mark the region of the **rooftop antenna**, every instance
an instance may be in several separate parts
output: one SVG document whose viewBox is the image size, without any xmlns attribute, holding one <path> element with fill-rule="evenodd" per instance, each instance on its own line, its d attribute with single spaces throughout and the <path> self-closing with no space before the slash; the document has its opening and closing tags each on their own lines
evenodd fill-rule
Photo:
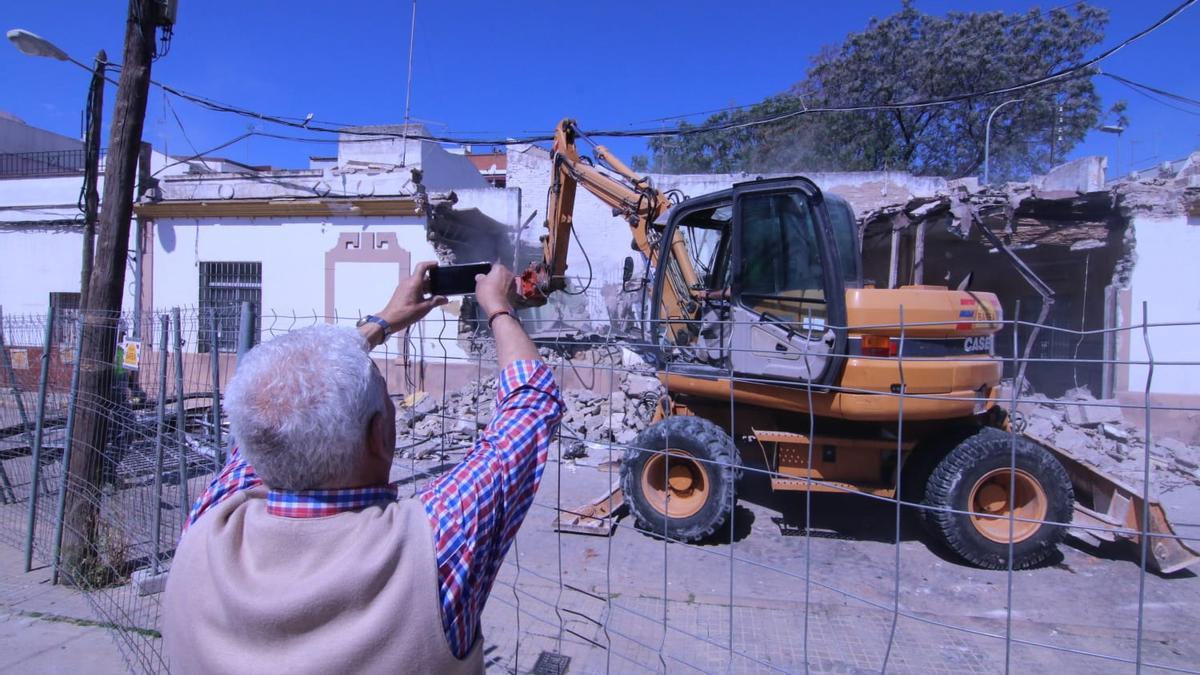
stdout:
<svg viewBox="0 0 1200 675">
<path fill-rule="evenodd" d="M 412 0 L 410 36 L 408 60 L 408 65 L 404 121 L 404 125 L 402 133 L 402 151 L 401 166 L 407 166 L 406 158 L 407 152 L 408 129 L 410 121 L 410 112 L 413 66 L 413 48 L 415 40 L 416 12 L 417 1 Z"/>
</svg>

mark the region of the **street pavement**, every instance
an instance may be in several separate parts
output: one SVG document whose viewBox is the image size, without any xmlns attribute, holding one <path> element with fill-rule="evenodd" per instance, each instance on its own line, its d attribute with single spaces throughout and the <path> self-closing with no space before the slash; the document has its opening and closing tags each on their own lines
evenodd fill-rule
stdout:
<svg viewBox="0 0 1200 675">
<path fill-rule="evenodd" d="M 853 495 L 812 495 L 810 510 L 804 493 L 772 494 L 751 472 L 739 484 L 734 526 L 718 540 L 695 546 L 668 542 L 637 530 L 629 518 L 621 519 L 613 538 L 559 533 L 550 527 L 558 504 L 569 507 L 605 492 L 616 470 L 600 463 L 607 457 L 588 457 L 576 463 L 550 462 L 533 508 L 504 564 L 484 616 L 485 658 L 489 672 L 552 673 L 555 657 L 568 660 L 570 673 L 705 672 L 957 673 L 1054 672 L 1058 675 L 1135 672 L 1134 660 L 1141 658 L 1144 673 L 1200 671 L 1200 578 L 1191 572 L 1141 577 L 1135 548 L 1115 546 L 1099 550 L 1072 542 L 1047 567 L 1012 574 L 972 569 L 927 540 L 904 513 L 897 546 L 894 505 Z M 127 672 L 112 637 L 81 594 L 49 583 L 49 568 L 23 573 L 21 549 L 0 543 L 0 672 Z M 125 608 L 142 629 L 152 628 L 157 605 L 149 598 L 135 602 L 128 587 L 92 599 Z M 402 494 L 452 461 L 397 461 L 395 478 L 415 473 L 418 480 L 402 483 Z M 140 633 L 126 633 L 144 650 L 158 649 L 160 641 Z"/>
<path fill-rule="evenodd" d="M 92 675 L 104 675 L 128 672 L 109 631 L 101 622 L 96 621 L 86 598 L 81 594 L 65 587 L 50 585 L 50 568 L 37 564 L 30 573 L 23 572 L 24 556 L 19 549 L 7 544 L 0 544 L 0 672 L 27 673 L 88 673 Z"/>
<path fill-rule="evenodd" d="M 622 519 L 612 538 L 553 532 L 554 505 L 573 506 L 601 493 L 615 475 L 591 457 L 588 466 L 550 463 L 534 506 L 503 569 L 484 616 L 488 668 L 493 672 L 531 672 L 543 652 L 570 657 L 570 672 L 666 672 L 999 673 L 1007 672 L 1132 673 L 1140 656 L 1144 672 L 1200 671 L 1200 579 L 1190 571 L 1167 577 L 1147 573 L 1143 589 L 1135 548 L 1118 546 L 1096 551 L 1072 542 L 1047 567 L 1009 574 L 966 567 L 924 536 L 909 514 L 902 514 L 899 546 L 895 542 L 895 506 L 855 495 L 812 495 L 811 517 L 806 517 L 804 493 L 773 494 L 752 475 L 740 482 L 734 529 L 720 541 L 698 545 L 669 543 L 637 530 L 629 518 Z M 1139 603 L 1143 609 L 1138 653 Z"/>
</svg>

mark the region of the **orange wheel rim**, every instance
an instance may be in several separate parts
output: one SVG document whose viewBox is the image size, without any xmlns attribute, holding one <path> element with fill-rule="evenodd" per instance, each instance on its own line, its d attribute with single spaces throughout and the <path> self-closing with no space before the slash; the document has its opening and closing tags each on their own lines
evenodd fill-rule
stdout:
<svg viewBox="0 0 1200 675">
<path fill-rule="evenodd" d="M 644 465 L 641 477 L 642 492 L 649 504 L 659 513 L 669 518 L 685 518 L 698 513 L 707 500 L 710 489 L 707 473 L 704 468 L 691 454 L 681 450 L 669 449 L 654 454 Z"/>
<path fill-rule="evenodd" d="M 1001 468 L 988 472 L 977 481 L 971 490 L 968 502 L 971 521 L 978 532 L 991 541 L 1007 544 L 1011 540 L 1015 544 L 1032 537 L 1040 528 L 1048 510 L 1048 499 L 1039 481 L 1026 471 Z M 1010 514 L 1014 519 L 1010 523 Z"/>
</svg>

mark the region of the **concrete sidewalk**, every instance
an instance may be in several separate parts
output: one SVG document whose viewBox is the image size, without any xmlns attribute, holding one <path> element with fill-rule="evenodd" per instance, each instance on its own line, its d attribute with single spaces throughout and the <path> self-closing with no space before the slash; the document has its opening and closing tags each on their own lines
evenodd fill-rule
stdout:
<svg viewBox="0 0 1200 675">
<path fill-rule="evenodd" d="M 86 673 L 103 675 L 129 672 L 107 629 L 94 619 L 94 614 L 82 594 L 66 587 L 50 585 L 50 567 L 36 565 L 30 573 L 23 573 L 24 555 L 18 549 L 6 544 L 0 544 L 0 672 L 47 673 Z"/>
</svg>

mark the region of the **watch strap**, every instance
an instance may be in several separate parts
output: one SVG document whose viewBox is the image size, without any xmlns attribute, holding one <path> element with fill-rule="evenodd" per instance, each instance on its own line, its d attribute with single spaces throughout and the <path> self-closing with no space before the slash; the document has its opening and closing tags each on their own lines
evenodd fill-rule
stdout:
<svg viewBox="0 0 1200 675">
<path fill-rule="evenodd" d="M 377 316 L 369 314 L 361 319 L 359 323 L 360 326 L 370 323 L 374 323 L 382 328 L 385 337 L 391 334 L 392 330 L 391 324 L 385 320 Z"/>
</svg>

